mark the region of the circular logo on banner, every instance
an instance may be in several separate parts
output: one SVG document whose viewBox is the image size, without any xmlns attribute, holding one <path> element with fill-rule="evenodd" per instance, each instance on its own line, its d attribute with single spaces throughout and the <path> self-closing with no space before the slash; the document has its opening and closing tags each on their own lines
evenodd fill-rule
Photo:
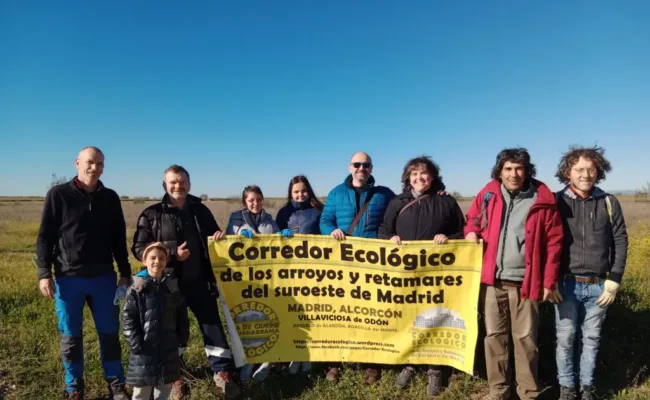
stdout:
<svg viewBox="0 0 650 400">
<path fill-rule="evenodd" d="M 277 314 L 266 304 L 256 301 L 249 301 L 239 304 L 231 309 L 231 313 L 241 340 L 243 346 L 246 352 L 247 357 L 253 357 L 261 355 L 270 350 L 277 343 L 279 336 L 279 320 Z"/>
</svg>

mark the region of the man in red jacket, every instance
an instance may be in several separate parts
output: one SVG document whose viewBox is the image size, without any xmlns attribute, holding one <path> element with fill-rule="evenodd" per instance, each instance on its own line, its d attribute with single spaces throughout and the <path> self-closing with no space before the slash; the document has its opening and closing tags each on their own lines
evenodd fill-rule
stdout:
<svg viewBox="0 0 650 400">
<path fill-rule="evenodd" d="M 518 397 L 523 400 L 534 399 L 541 393 L 537 377 L 538 356 L 537 337 L 539 318 L 539 300 L 549 300 L 557 282 L 563 234 L 562 224 L 557 208 L 554 195 L 546 185 L 534 178 L 536 171 L 525 148 L 503 149 L 498 155 L 492 173 L 493 180 L 484 187 L 476 197 L 468 212 L 464 231 L 466 239 L 482 239 L 485 243 L 481 281 L 482 287 L 480 299 L 485 318 L 486 333 L 485 342 L 486 366 L 490 391 L 488 400 L 510 399 L 509 364 L 509 334 L 513 337 L 517 390 Z"/>
</svg>

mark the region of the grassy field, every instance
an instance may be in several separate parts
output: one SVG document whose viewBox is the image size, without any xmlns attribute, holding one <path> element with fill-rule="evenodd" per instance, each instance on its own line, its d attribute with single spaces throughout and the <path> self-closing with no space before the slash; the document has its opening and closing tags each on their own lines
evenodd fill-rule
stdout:
<svg viewBox="0 0 650 400">
<path fill-rule="evenodd" d="M 0 201 L 0 399 L 59 399 L 64 389 L 62 364 L 59 353 L 59 337 L 56 326 L 53 301 L 41 297 L 38 291 L 35 269 L 31 261 L 34 252 L 42 201 Z M 650 399 L 650 383 L 648 369 L 650 361 L 650 273 L 647 269 L 650 256 L 650 204 L 624 199 L 623 206 L 630 233 L 629 261 L 621 293 L 608 312 L 600 348 L 596 382 L 604 399 Z M 424 376 L 419 376 L 411 387 L 402 391 L 395 389 L 396 369 L 387 368 L 379 385 L 370 388 L 361 384 L 363 374 L 351 368 L 345 370 L 341 381 L 337 385 L 326 382 L 318 367 L 307 377 L 288 376 L 283 368 L 277 368 L 265 383 L 245 387 L 247 399 L 321 399 L 325 400 L 364 399 L 424 399 L 426 382 Z M 200 335 L 192 316 L 191 346 L 188 352 L 188 375 L 191 380 L 191 399 L 218 399 L 202 347 Z M 86 308 L 84 327 L 84 347 L 88 398 L 101 398 L 107 394 L 101 371 L 98 344 L 90 314 Z M 439 399 L 481 399 L 486 392 L 481 343 L 479 339 L 476 373 L 472 377 L 460 372 L 454 375 L 450 389 Z M 540 374 L 544 385 L 555 385 L 554 336 L 552 307 L 545 303 L 540 338 Z M 221 227 L 225 227 L 229 213 L 241 206 L 237 200 L 207 201 Z M 129 229 L 128 243 L 130 247 L 133 227 L 138 215 L 147 204 L 125 201 L 123 205 Z M 274 213 L 281 204 L 280 199 L 267 202 L 267 210 Z M 122 338 L 124 366 L 128 358 L 127 347 Z M 134 270 L 140 269 L 135 260 L 131 259 Z M 461 207 L 466 210 L 468 202 L 463 200 Z"/>
</svg>

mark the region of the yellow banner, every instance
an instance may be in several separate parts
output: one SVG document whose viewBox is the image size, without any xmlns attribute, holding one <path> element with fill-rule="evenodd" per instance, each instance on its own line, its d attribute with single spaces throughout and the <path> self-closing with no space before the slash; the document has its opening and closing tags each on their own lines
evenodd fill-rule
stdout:
<svg viewBox="0 0 650 400">
<path fill-rule="evenodd" d="M 444 245 L 436 245 L 429 241 L 404 242 L 401 246 L 385 240 L 362 239 L 350 237 L 340 242 L 328 236 L 296 235 L 292 238 L 283 238 L 278 235 L 259 235 L 251 239 L 235 236 L 228 236 L 216 242 L 210 241 L 210 254 L 222 297 L 230 311 L 230 324 L 234 323 L 248 363 L 301 361 L 333 361 L 390 364 L 426 364 L 447 365 L 472 374 L 477 333 L 477 309 L 483 246 L 472 241 L 452 241 Z"/>
</svg>

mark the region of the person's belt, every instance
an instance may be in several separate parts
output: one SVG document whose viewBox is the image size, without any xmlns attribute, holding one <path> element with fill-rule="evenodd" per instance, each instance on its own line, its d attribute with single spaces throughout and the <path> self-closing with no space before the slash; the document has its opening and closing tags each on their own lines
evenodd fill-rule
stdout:
<svg viewBox="0 0 650 400">
<path fill-rule="evenodd" d="M 495 279 L 494 284 L 495 287 L 503 287 L 503 286 L 520 288 L 522 287 L 522 283 L 520 282 L 516 282 L 512 281 Z"/>
<path fill-rule="evenodd" d="M 571 279 L 579 283 L 593 284 L 598 283 L 605 280 L 605 278 L 601 276 L 579 276 L 568 274 L 566 279 Z"/>
</svg>

